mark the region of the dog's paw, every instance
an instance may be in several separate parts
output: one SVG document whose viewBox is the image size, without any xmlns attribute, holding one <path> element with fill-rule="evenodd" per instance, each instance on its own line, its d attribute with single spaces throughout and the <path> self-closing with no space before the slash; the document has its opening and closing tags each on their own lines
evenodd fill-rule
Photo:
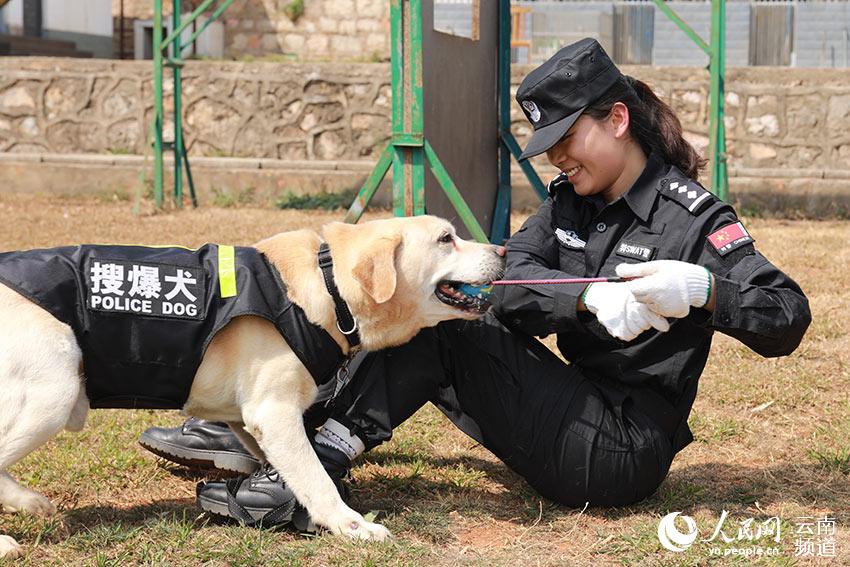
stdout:
<svg viewBox="0 0 850 567">
<path fill-rule="evenodd" d="M 57 509 L 55 505 L 46 497 L 30 490 L 25 490 L 3 503 L 4 509 L 11 512 L 25 512 L 41 516 L 50 516 L 56 513 Z"/>
<path fill-rule="evenodd" d="M 19 544 L 12 537 L 5 535 L 0 535 L 0 559 L 14 559 L 23 556 L 23 547 Z"/>
<path fill-rule="evenodd" d="M 337 521 L 332 523 L 331 530 L 335 533 L 347 536 L 356 539 L 364 540 L 383 541 L 392 537 L 391 532 L 382 525 L 365 520 L 361 515 L 350 509 L 346 514 Z"/>
</svg>

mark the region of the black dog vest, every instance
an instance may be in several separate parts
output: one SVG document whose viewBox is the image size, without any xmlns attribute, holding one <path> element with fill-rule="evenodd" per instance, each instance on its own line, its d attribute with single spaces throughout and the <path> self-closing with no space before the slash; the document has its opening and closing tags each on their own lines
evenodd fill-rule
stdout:
<svg viewBox="0 0 850 567">
<path fill-rule="evenodd" d="M 333 382 L 334 373 L 344 359 L 341 349 L 325 330 L 309 321 L 301 308 L 291 302 L 277 270 L 254 248 L 207 244 L 196 250 L 174 247 L 113 246 L 83 246 L 0 253 L 0 280 L 71 327 L 82 350 L 87 395 L 93 408 L 131 408 L 176 409 L 184 405 L 210 339 L 234 317 L 245 315 L 261 316 L 274 324 L 322 390 Z"/>
</svg>

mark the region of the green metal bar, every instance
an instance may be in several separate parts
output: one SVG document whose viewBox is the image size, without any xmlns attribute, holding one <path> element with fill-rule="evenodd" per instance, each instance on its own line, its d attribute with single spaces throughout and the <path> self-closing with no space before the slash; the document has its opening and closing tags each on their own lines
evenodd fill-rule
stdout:
<svg viewBox="0 0 850 567">
<path fill-rule="evenodd" d="M 195 31 L 186 43 L 181 46 L 181 51 L 193 43 L 204 30 L 212 23 L 232 4 L 233 0 L 225 0 L 225 2 L 219 5 L 217 9 L 213 13 L 199 29 Z"/>
<path fill-rule="evenodd" d="M 421 0 L 409 0 L 409 7 L 408 14 L 410 30 L 410 45 L 408 45 L 409 55 L 409 78 L 412 97 L 410 111 L 411 120 L 410 131 L 413 135 L 423 134 L 423 80 L 422 41 Z"/>
<path fill-rule="evenodd" d="M 168 46 L 177 39 L 185 28 L 190 24 L 212 4 L 215 0 L 204 0 L 198 7 L 197 9 L 193 11 L 190 17 L 168 35 L 162 42 L 162 46 Z M 180 44 L 179 40 L 175 43 Z M 155 0 L 160 2 L 162 0 Z"/>
<path fill-rule="evenodd" d="M 686 34 L 690 37 L 695 44 L 707 54 L 711 57 L 711 48 L 675 11 L 666 4 L 665 0 L 654 0 L 656 6 Z"/>
<path fill-rule="evenodd" d="M 410 117 L 410 132 L 413 137 L 421 137 L 424 141 L 423 106 L 423 84 L 422 37 L 422 0 L 409 0 L 408 10 L 409 34 L 410 40 L 408 46 L 409 55 Z M 411 148 L 411 173 L 412 177 L 411 190 L 412 207 L 414 215 L 425 215 L 425 158 L 423 147 Z"/>
<path fill-rule="evenodd" d="M 724 110 L 725 41 L 725 0 L 711 0 L 711 20 L 710 41 L 709 45 L 669 7 L 664 0 L 653 0 L 656 6 L 682 30 L 709 58 L 710 87 L 709 92 L 709 156 L 711 160 L 711 189 L 721 200 L 728 200 L 728 176 L 726 160 Z"/>
<path fill-rule="evenodd" d="M 725 0 L 712 0 L 711 43 L 712 50 L 709 67 L 710 73 L 710 118 L 709 131 L 712 172 L 711 189 L 723 201 L 728 200 L 728 193 L 727 180 L 725 175 L 725 164 L 724 101 L 725 35 Z"/>
<path fill-rule="evenodd" d="M 182 155 L 186 172 L 187 179 L 190 191 L 190 197 L 193 208 L 197 208 L 198 204 L 195 188 L 192 176 L 187 153 L 185 146 L 183 148 L 183 155 Z"/>
<path fill-rule="evenodd" d="M 546 187 L 543 183 L 531 164 L 528 160 L 519 160 L 522 151 L 512 134 L 509 132 L 502 131 L 502 141 L 518 161 L 518 163 L 541 200 L 548 198 L 548 193 Z"/>
<path fill-rule="evenodd" d="M 163 118 L 162 47 L 162 0 L 155 0 L 154 5 L 153 40 L 153 55 L 154 71 L 153 75 L 154 109 L 153 123 L 154 137 L 154 192 L 156 207 L 161 208 L 163 200 L 163 145 L 162 134 Z"/>
<path fill-rule="evenodd" d="M 401 135 L 404 131 L 404 108 L 403 104 L 404 94 L 403 73 L 404 69 L 403 64 L 403 35 L 401 30 L 402 20 L 402 13 L 401 0 L 391 0 L 391 72 L 392 94 L 392 136 Z"/>
<path fill-rule="evenodd" d="M 391 24 L 391 71 L 392 93 L 392 137 L 395 139 L 405 134 L 404 107 L 405 98 L 404 79 L 405 64 L 404 35 L 402 27 L 404 22 L 402 0 L 391 0 L 390 6 Z M 405 216 L 404 200 L 405 170 L 404 163 L 405 154 L 401 146 L 397 146 L 392 142 L 392 163 L 393 173 L 392 192 L 393 212 L 395 216 Z"/>
<path fill-rule="evenodd" d="M 392 144 L 396 146 L 421 147 L 424 145 L 424 134 L 402 133 L 401 134 L 392 135 Z"/>
<path fill-rule="evenodd" d="M 497 244 L 502 244 L 510 235 L 511 193 L 510 164 L 510 151 L 501 139 L 501 132 L 510 129 L 510 51 L 511 21 L 509 0 L 499 0 L 499 8 L 498 79 L 498 86 L 499 121 L 498 128 L 500 134 L 499 155 L 499 169 L 497 193 L 492 218 L 490 241 Z"/>
<path fill-rule="evenodd" d="M 465 226 L 476 240 L 483 243 L 490 241 L 466 203 L 446 170 L 431 146 L 426 140 L 424 150 L 431 170 L 443 189 L 452 204 L 460 216 Z"/>
<path fill-rule="evenodd" d="M 181 103 L 182 93 L 181 66 L 172 66 L 173 84 L 173 117 L 174 139 L 173 147 L 174 163 L 174 192 L 173 197 L 177 208 L 183 208 L 182 175 L 183 138 L 182 133 L 182 107 Z M 172 21 L 172 29 L 178 29 L 181 24 L 181 0 L 173 0 Z M 182 55 L 179 40 L 170 45 L 171 51 L 171 56 L 179 59 Z"/>
<path fill-rule="evenodd" d="M 385 148 L 381 154 L 377 163 L 359 191 L 354 201 L 351 205 L 344 219 L 345 223 L 357 223 L 361 217 L 393 162 L 393 146 L 390 142 Z"/>
<path fill-rule="evenodd" d="M 406 202 L 405 197 L 405 184 L 409 181 L 405 177 L 406 173 L 405 162 L 407 155 L 406 148 L 400 147 L 393 147 L 393 213 L 395 217 L 408 216 L 405 206 Z"/>
<path fill-rule="evenodd" d="M 725 92 L 724 78 L 726 63 L 726 0 L 712 0 L 711 37 L 711 45 L 714 51 L 714 55 L 711 60 L 711 85 L 714 87 L 710 96 L 715 105 L 713 114 L 714 122 L 713 136 L 711 140 L 712 154 L 711 158 L 712 164 L 711 189 L 721 200 L 728 201 L 729 197 L 728 179 L 726 173 L 726 137 L 724 120 Z"/>
<path fill-rule="evenodd" d="M 426 214 L 425 201 L 425 154 L 422 148 L 408 150 L 411 154 L 412 183 L 411 186 L 411 204 L 414 217 Z"/>
</svg>

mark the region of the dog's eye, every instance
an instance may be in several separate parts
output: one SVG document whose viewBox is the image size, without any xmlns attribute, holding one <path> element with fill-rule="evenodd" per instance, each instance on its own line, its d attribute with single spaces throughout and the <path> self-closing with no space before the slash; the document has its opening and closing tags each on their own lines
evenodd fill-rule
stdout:
<svg viewBox="0 0 850 567">
<path fill-rule="evenodd" d="M 438 242 L 441 243 L 452 243 L 454 238 L 452 234 L 448 233 L 444 233 L 439 237 Z"/>
</svg>

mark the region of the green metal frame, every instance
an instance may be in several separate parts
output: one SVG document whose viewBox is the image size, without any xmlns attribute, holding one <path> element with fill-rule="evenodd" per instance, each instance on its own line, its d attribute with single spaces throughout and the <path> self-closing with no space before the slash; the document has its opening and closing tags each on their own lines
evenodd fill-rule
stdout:
<svg viewBox="0 0 850 567">
<path fill-rule="evenodd" d="M 390 0 L 391 34 L 392 126 L 391 140 L 381 155 L 375 167 L 361 188 L 345 217 L 346 222 L 357 223 L 391 165 L 393 169 L 393 210 L 395 216 L 425 215 L 425 166 L 426 162 L 467 228 L 476 240 L 487 241 L 487 237 L 436 154 L 424 136 L 423 113 L 422 43 L 421 0 Z"/>
<path fill-rule="evenodd" d="M 724 115 L 725 69 L 725 0 L 711 0 L 711 18 L 710 43 L 706 43 L 691 27 L 662 0 L 654 0 L 656 6 L 676 24 L 709 58 L 710 87 L 709 98 L 709 149 L 712 166 L 711 189 L 721 200 L 728 201 L 728 178 Z"/>
<path fill-rule="evenodd" d="M 154 71 L 153 75 L 154 113 L 152 127 L 154 134 L 154 191 L 156 206 L 161 207 L 163 203 L 163 153 L 167 150 L 173 150 L 174 158 L 174 178 L 173 197 L 175 205 L 179 208 L 183 205 L 183 189 L 182 170 L 185 166 L 192 205 L 197 206 L 196 194 L 183 135 L 182 110 L 182 52 L 215 20 L 219 17 L 234 0 L 204 0 L 186 20 L 181 20 L 181 0 L 173 0 L 172 31 L 166 38 L 162 39 L 162 25 L 163 19 L 162 0 L 154 0 L 153 51 Z M 174 140 L 168 141 L 163 140 L 163 119 L 164 115 L 163 92 L 163 70 L 166 66 L 172 69 L 173 85 L 173 103 Z M 181 44 L 180 37 L 183 31 L 211 6 L 216 1 L 216 8 L 204 25 L 194 32 L 187 42 Z"/>
<path fill-rule="evenodd" d="M 422 47 L 421 0 L 391 0 L 392 137 L 346 214 L 345 221 L 353 224 L 359 220 L 389 169 L 393 167 L 393 209 L 396 217 L 425 214 L 424 179 L 426 162 L 466 227 L 477 241 L 485 242 L 489 240 L 424 135 L 422 112 Z M 509 226 L 511 202 L 510 156 L 519 157 L 521 151 L 510 131 L 510 0 L 499 0 L 499 44 L 498 63 L 500 156 L 499 161 L 499 183 L 489 241 L 501 243 L 509 236 Z M 540 197 L 545 199 L 546 189 L 531 165 L 526 162 L 519 163 Z"/>
</svg>

